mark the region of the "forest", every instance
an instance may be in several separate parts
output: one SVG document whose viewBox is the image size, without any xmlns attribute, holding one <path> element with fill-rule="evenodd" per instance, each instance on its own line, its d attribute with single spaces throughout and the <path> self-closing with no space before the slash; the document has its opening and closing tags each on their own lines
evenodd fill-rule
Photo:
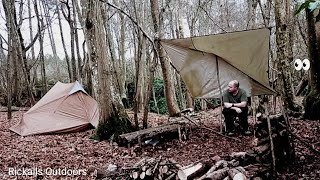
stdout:
<svg viewBox="0 0 320 180">
<path fill-rule="evenodd" d="M 317 179 L 320 175 L 320 39 L 320 0 L 153 0 L 145 1 L 123 0 L 2 0 L 0 7 L 0 121 L 0 178 L 5 179 L 167 179 Z M 249 128 L 253 134 L 248 136 L 238 133 L 234 136 L 229 136 L 224 122 L 222 93 L 228 88 L 228 82 L 238 77 L 240 87 L 248 91 L 248 116 Z"/>
</svg>

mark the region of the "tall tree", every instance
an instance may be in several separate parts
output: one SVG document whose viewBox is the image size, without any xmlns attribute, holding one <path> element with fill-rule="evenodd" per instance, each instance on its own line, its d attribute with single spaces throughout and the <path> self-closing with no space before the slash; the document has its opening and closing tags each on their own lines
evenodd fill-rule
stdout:
<svg viewBox="0 0 320 180">
<path fill-rule="evenodd" d="M 88 52 L 90 61 L 97 66 L 97 93 L 97 97 L 100 107 L 100 119 L 98 128 L 96 134 L 99 139 L 103 139 L 108 138 L 114 133 L 116 137 L 119 135 L 126 132 L 131 131 L 131 124 L 128 116 L 126 112 L 119 99 L 118 100 L 112 92 L 114 89 L 112 81 L 112 76 L 110 66 L 110 60 L 107 55 L 107 39 L 102 16 L 103 16 L 102 12 L 106 12 L 103 2 L 94 0 L 87 0 L 89 1 L 82 0 L 81 3 L 85 17 L 86 39 L 88 40 L 87 45 Z"/>
<path fill-rule="evenodd" d="M 171 71 L 170 64 L 168 60 L 168 58 L 166 58 L 164 50 L 161 48 L 160 43 L 158 40 L 156 45 L 159 55 L 162 72 L 163 77 L 165 86 L 165 93 L 166 101 L 169 113 L 169 116 L 175 116 L 179 115 L 180 110 L 175 99 L 174 92 L 174 84 L 170 77 L 171 77 Z M 160 17 L 159 9 L 158 0 L 150 0 L 151 6 L 151 13 L 153 21 L 154 29 L 155 33 L 156 33 L 158 38 L 161 39 L 163 35 L 162 36 L 161 27 L 162 21 L 160 21 L 161 15 Z"/>
<path fill-rule="evenodd" d="M 42 1 L 43 11 L 44 9 L 45 20 L 48 32 L 50 43 L 52 50 L 53 55 L 55 63 L 55 73 L 58 81 L 61 81 L 60 69 L 59 64 L 60 66 L 59 60 L 58 53 L 57 55 L 56 45 L 53 33 L 52 26 L 50 18 L 49 7 L 47 3 L 43 3 Z"/>
<path fill-rule="evenodd" d="M 70 82 L 72 82 L 72 74 L 71 70 L 70 59 L 67 51 L 65 42 L 64 37 L 63 31 L 62 22 L 60 11 L 61 7 L 60 9 L 60 4 L 58 0 L 56 2 L 56 10 L 58 17 L 59 27 L 60 31 L 61 41 L 62 43 L 65 56 L 65 58 L 67 66 L 68 73 Z"/>
<path fill-rule="evenodd" d="M 61 1 L 65 6 L 67 10 L 67 12 L 64 11 L 64 8 L 61 9 L 63 15 L 67 21 L 69 25 L 70 31 L 70 38 L 71 36 L 70 42 L 71 46 L 70 48 L 71 50 L 70 55 L 71 53 L 71 57 L 70 61 L 71 61 L 70 67 L 71 65 L 71 70 L 72 74 L 71 79 L 72 82 L 76 81 L 78 79 L 77 74 L 77 68 L 75 56 L 75 33 L 76 29 L 74 28 L 75 26 L 75 19 L 73 19 L 71 7 L 70 8 L 69 0 L 65 1 Z M 73 6 L 72 8 L 74 8 Z"/>
<path fill-rule="evenodd" d="M 40 55 L 41 71 L 42 89 L 42 95 L 46 94 L 46 93 L 48 90 L 48 88 L 46 76 L 46 71 L 44 58 L 43 45 L 44 43 L 43 38 L 44 36 L 42 32 L 41 31 L 41 27 L 45 26 L 44 25 L 44 22 L 42 16 L 41 17 L 38 8 L 38 4 L 36 0 L 34 2 L 34 7 L 38 23 L 37 21 L 37 24 L 39 37 L 40 51 L 39 53 Z"/>
<path fill-rule="evenodd" d="M 290 7 L 290 1 L 281 0 L 277 0 L 276 2 L 275 0 L 275 9 L 276 31 L 276 35 L 277 53 L 278 69 L 280 73 L 279 74 L 279 78 L 281 86 L 281 95 L 283 99 L 285 107 L 292 111 L 297 111 L 299 110 L 298 106 L 294 102 L 294 98 L 292 90 L 291 76 L 291 72 L 289 68 L 290 66 L 288 57 L 289 55 L 288 48 L 289 42 L 288 23 L 287 21 L 288 11 L 285 10 Z"/>
<path fill-rule="evenodd" d="M 310 84 L 310 90 L 309 94 L 305 97 L 304 103 L 305 111 L 304 117 L 308 119 L 319 119 L 320 115 L 320 110 L 319 112 L 320 106 L 320 59 L 319 55 L 320 43 L 320 15 L 319 11 L 314 11 L 313 13 L 310 9 L 306 8 L 307 29 L 308 35 L 308 51 L 310 63 L 310 81 L 309 86 Z M 314 13 L 318 13 L 315 16 Z"/>
<path fill-rule="evenodd" d="M 28 9 L 29 21 L 30 39 L 33 39 L 33 32 L 32 17 L 31 19 L 32 15 L 31 11 L 32 9 L 31 4 L 31 0 L 28 0 Z M 33 75 L 32 84 L 36 84 L 38 82 L 37 69 L 37 65 L 35 65 L 32 67 L 33 71 Z M 33 45 L 31 48 L 31 57 L 32 61 L 36 61 L 34 47 Z"/>
</svg>

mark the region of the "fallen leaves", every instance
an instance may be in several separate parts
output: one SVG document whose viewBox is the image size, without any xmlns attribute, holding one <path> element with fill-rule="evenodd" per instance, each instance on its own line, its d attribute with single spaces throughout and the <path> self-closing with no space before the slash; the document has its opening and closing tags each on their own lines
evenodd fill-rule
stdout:
<svg viewBox="0 0 320 180">
<path fill-rule="evenodd" d="M 187 141 L 179 142 L 177 137 L 162 140 L 157 146 L 133 147 L 129 149 L 125 147 L 120 147 L 116 144 L 112 145 L 107 141 L 97 142 L 91 139 L 92 130 L 76 133 L 53 135 L 43 135 L 22 137 L 10 131 L 9 127 L 17 122 L 22 116 L 23 111 L 17 111 L 13 113 L 13 120 L 7 121 L 5 112 L 0 112 L 0 179 L 13 179 L 18 177 L 8 175 L 8 168 L 32 168 L 36 167 L 44 169 L 49 168 L 85 169 L 88 175 L 68 176 L 61 176 L 64 179 L 95 179 L 94 172 L 96 167 L 108 167 L 109 163 L 120 167 L 130 166 L 144 157 L 151 157 L 156 158 L 160 156 L 167 158 L 173 158 L 180 164 L 184 166 L 202 159 L 208 159 L 212 158 L 216 155 L 223 157 L 233 152 L 246 151 L 252 148 L 251 142 L 253 138 L 252 136 L 239 136 L 242 142 L 238 142 L 230 140 L 201 129 L 193 130 Z M 288 171 L 283 172 L 284 176 L 290 179 L 319 177 L 320 161 L 319 157 L 315 157 L 310 151 L 296 141 L 296 148 L 297 162 L 290 166 Z M 312 143 L 319 149 L 320 147 L 319 141 L 320 123 L 317 121 L 307 121 L 293 120 L 292 125 L 295 129 L 297 134 L 305 138 Z M 207 126 L 219 131 L 219 107 L 214 111 L 201 112 L 199 115 Z M 150 112 L 148 122 L 153 127 L 168 122 L 168 117 L 151 113 Z M 49 179 L 58 179 L 60 176 L 48 176 L 42 175 Z M 27 176 L 22 179 L 35 179 L 35 176 Z M 140 121 L 142 121 L 142 114 L 139 114 Z M 130 112 L 128 116 L 133 117 L 133 113 Z M 254 122 L 250 119 L 251 124 Z"/>
</svg>

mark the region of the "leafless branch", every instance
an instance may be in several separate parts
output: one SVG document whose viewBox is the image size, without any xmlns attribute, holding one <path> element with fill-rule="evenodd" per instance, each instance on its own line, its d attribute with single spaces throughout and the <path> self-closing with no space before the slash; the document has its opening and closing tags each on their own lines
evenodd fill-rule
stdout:
<svg viewBox="0 0 320 180">
<path fill-rule="evenodd" d="M 156 57 L 159 58 L 159 55 L 156 49 L 156 47 L 154 41 L 144 30 L 141 26 L 141 25 L 138 24 L 136 20 L 135 20 L 127 13 L 115 5 L 108 2 L 106 2 L 102 0 L 99 1 L 104 2 L 107 4 L 107 5 L 112 7 L 116 9 L 129 18 L 138 28 L 148 40 L 149 40 L 153 47 L 153 49 L 155 52 Z"/>
<path fill-rule="evenodd" d="M 206 14 L 215 26 L 219 27 L 223 32 L 228 32 L 225 30 L 220 26 L 216 23 L 215 23 L 213 19 L 205 9 L 201 6 L 200 7 Z"/>
<path fill-rule="evenodd" d="M 37 40 L 39 36 L 39 32 L 37 32 L 37 33 L 33 39 L 27 47 L 26 45 L 25 51 L 28 51 L 34 44 Z"/>
</svg>

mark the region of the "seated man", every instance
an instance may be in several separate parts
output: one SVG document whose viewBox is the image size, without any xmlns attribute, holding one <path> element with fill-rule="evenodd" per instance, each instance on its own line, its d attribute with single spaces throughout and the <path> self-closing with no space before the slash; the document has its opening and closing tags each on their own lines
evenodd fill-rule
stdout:
<svg viewBox="0 0 320 180">
<path fill-rule="evenodd" d="M 244 134 L 246 135 L 250 135 L 251 133 L 248 128 L 249 127 L 248 122 L 248 114 L 247 99 L 247 95 L 245 91 L 243 89 L 239 88 L 239 82 L 236 80 L 234 80 L 228 83 L 228 90 L 225 91 L 223 95 L 223 99 L 224 107 L 223 112 L 222 112 L 225 118 L 226 131 L 228 135 L 232 136 L 234 133 L 235 129 L 234 125 L 234 121 L 238 116 Z"/>
</svg>

